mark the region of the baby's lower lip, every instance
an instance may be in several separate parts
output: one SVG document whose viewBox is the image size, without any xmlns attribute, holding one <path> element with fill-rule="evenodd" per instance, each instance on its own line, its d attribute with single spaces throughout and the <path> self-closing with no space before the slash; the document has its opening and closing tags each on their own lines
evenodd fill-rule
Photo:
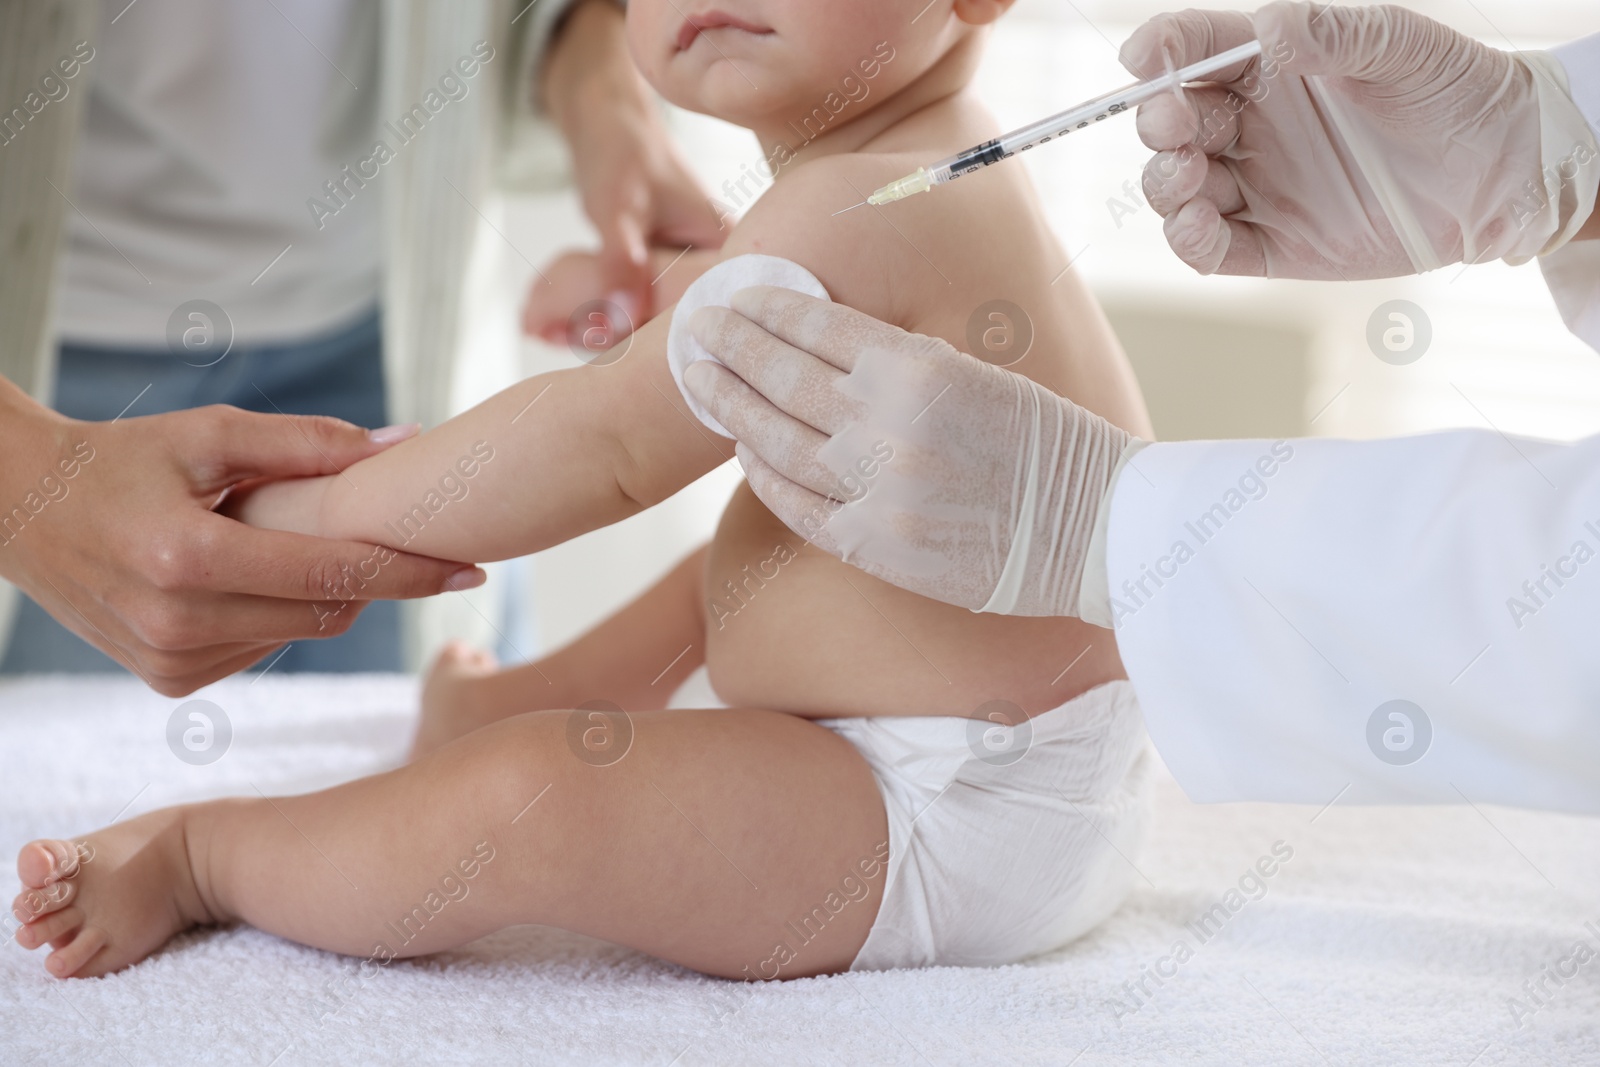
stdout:
<svg viewBox="0 0 1600 1067">
<path fill-rule="evenodd" d="M 680 52 L 688 49 L 701 35 L 716 30 L 735 30 L 750 36 L 761 36 L 772 33 L 772 30 L 725 21 L 719 18 L 703 26 L 696 25 L 693 20 L 686 21 L 679 33 L 676 49 Z"/>
</svg>

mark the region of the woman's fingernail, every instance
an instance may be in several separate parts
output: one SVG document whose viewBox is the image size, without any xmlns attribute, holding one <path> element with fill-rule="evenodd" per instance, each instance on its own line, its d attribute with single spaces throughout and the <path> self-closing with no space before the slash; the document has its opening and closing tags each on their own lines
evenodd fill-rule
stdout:
<svg viewBox="0 0 1600 1067">
<path fill-rule="evenodd" d="M 456 571 L 446 579 L 443 586 L 443 591 L 464 591 L 482 586 L 487 581 L 487 573 L 482 569 L 475 566 L 469 566 Z"/>
<path fill-rule="evenodd" d="M 369 442 L 385 446 L 394 444 L 416 435 L 420 429 L 420 423 L 410 423 L 393 425 L 374 430 L 368 432 Z"/>
</svg>

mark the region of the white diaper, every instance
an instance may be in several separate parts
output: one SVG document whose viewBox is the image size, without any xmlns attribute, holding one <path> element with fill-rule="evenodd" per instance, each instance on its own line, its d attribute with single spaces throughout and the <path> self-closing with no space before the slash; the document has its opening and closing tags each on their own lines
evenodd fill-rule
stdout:
<svg viewBox="0 0 1600 1067">
<path fill-rule="evenodd" d="M 1131 683 L 1114 680 L 1011 729 L 961 717 L 879 717 L 818 720 L 857 747 L 874 773 L 884 801 L 889 829 L 889 858 L 882 905 L 852 971 L 939 965 L 982 966 L 1006 964 L 1057 948 L 1091 930 L 1120 905 L 1131 883 L 1143 825 L 1145 787 L 1152 761 Z M 675 692 L 668 707 L 722 707 L 702 666 Z"/>
<path fill-rule="evenodd" d="M 676 305 L 669 328 L 667 354 L 670 370 L 689 408 L 708 428 L 725 437 L 733 437 L 685 387 L 682 373 L 693 361 L 716 359 L 692 335 L 687 324 L 694 311 L 707 306 L 728 307 L 734 292 L 760 284 L 781 287 L 826 300 L 829 295 L 818 279 L 803 267 L 787 259 L 759 254 L 745 254 L 719 262 L 690 284 Z"/>
</svg>

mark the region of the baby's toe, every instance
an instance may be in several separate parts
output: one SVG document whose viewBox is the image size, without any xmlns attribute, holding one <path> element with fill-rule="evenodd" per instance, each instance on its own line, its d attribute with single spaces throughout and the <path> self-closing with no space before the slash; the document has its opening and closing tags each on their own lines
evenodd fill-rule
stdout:
<svg viewBox="0 0 1600 1067">
<path fill-rule="evenodd" d="M 72 940 L 52 953 L 46 960 L 46 967 L 52 975 L 61 978 L 69 977 L 83 968 L 108 942 L 108 935 L 98 927 L 88 926 L 82 928 Z"/>
<path fill-rule="evenodd" d="M 492 669 L 497 662 L 492 652 L 478 648 L 464 641 L 452 640 L 441 649 L 434 663 L 434 670 L 446 673 L 472 673 Z"/>
<path fill-rule="evenodd" d="M 435 669 L 452 667 L 464 662 L 473 650 L 467 642 L 459 640 L 450 640 L 440 650 L 433 665 Z"/>
<path fill-rule="evenodd" d="M 38 889 L 27 889 L 16 898 L 13 904 L 13 915 L 21 922 L 28 923 L 65 907 L 76 895 L 77 887 L 75 881 L 63 880 Z"/>
<path fill-rule="evenodd" d="M 34 950 L 47 943 L 65 939 L 67 935 L 78 929 L 85 919 L 84 913 L 77 907 L 67 907 L 21 927 L 16 934 L 16 941 L 23 949 Z"/>
<path fill-rule="evenodd" d="M 74 877 L 77 873 L 79 864 L 77 848 L 70 842 L 53 839 L 40 839 L 25 845 L 19 853 L 17 864 L 18 877 L 26 887 L 41 888 L 61 879 Z"/>
</svg>

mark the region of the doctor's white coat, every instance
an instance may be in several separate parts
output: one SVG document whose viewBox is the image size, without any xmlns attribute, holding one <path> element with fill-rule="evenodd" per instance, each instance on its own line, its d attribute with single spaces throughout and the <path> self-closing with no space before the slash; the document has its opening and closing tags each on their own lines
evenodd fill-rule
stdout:
<svg viewBox="0 0 1600 1067">
<path fill-rule="evenodd" d="M 1600 814 L 1600 436 L 1569 445 L 1510 438 L 1493 431 L 1459 431 L 1375 443 L 1325 440 L 1157 443 L 1137 454 L 1117 482 L 1108 529 L 1108 567 L 1118 643 L 1157 748 L 1184 789 L 1196 801 L 1264 800 L 1312 803 L 1492 803 Z M 1600 241 L 1573 243 L 1540 263 L 1565 321 L 1600 351 Z M 1600 133 L 1600 36 L 1557 49 L 1580 107 Z"/>
</svg>

